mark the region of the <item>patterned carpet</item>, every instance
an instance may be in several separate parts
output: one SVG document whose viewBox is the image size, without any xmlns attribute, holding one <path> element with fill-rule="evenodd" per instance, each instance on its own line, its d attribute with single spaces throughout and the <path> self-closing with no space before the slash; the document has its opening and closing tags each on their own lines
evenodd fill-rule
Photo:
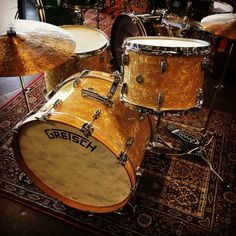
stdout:
<svg viewBox="0 0 236 236">
<path fill-rule="evenodd" d="M 232 189 L 223 188 L 219 179 L 210 171 L 208 166 L 202 158 L 196 155 L 185 155 L 179 156 L 177 151 L 169 155 L 170 151 L 162 148 L 157 148 L 147 152 L 141 166 L 144 170 L 133 198 L 120 212 L 101 214 L 92 214 L 69 207 L 44 193 L 26 178 L 20 179 L 22 172 L 12 153 L 11 143 L 12 135 L 12 128 L 27 114 L 23 96 L 20 94 L 0 110 L 0 194 L 5 197 L 16 201 L 76 226 L 80 227 L 81 225 L 96 234 L 109 235 L 192 235 L 233 235 L 236 229 L 235 225 L 236 213 L 236 180 L 235 176 L 236 170 L 236 118 L 228 114 L 216 111 L 213 114 L 209 129 L 216 134 L 207 148 L 208 159 L 212 164 L 213 168 L 226 180 L 232 184 Z M 166 128 L 169 123 L 199 138 L 200 130 L 203 125 L 208 110 L 204 108 L 197 112 L 192 112 L 184 116 L 176 117 L 164 117 L 155 135 L 173 144 L 175 148 L 179 148 L 184 152 L 191 150 L 192 146 L 185 144 L 168 132 Z M 34 81 L 29 95 L 31 107 L 37 109 L 44 101 L 43 91 L 45 86 L 43 78 Z M 100 29 L 110 36 L 112 18 L 101 15 Z M 85 25 L 95 26 L 96 13 L 88 10 Z"/>
<path fill-rule="evenodd" d="M 142 166 L 144 171 L 134 196 L 120 213 L 90 214 L 67 206 L 44 193 L 33 184 L 18 178 L 23 174 L 11 152 L 12 127 L 23 118 L 26 113 L 23 97 L 21 93 L 0 111 L 1 122 L 0 127 L 1 134 L 0 153 L 0 195 L 14 200 L 77 226 L 82 225 L 97 232 L 110 235 L 232 235 L 235 229 L 234 223 L 236 198 L 235 191 L 236 121 L 230 115 L 218 112 L 214 112 L 210 125 L 210 129 L 216 132 L 216 136 L 207 148 L 208 158 L 215 170 L 225 179 L 229 180 L 233 185 L 232 190 L 225 190 L 216 176 L 212 174 L 203 159 L 195 155 L 189 155 L 177 156 L 178 152 L 174 155 L 163 155 L 163 153 L 168 154 L 168 150 L 158 148 L 146 153 Z M 176 148 L 180 148 L 184 151 L 191 150 L 190 146 L 177 139 L 165 130 L 168 124 L 174 125 L 198 137 L 201 124 L 206 113 L 206 108 L 199 111 L 191 113 L 185 116 L 173 118 L 168 117 L 163 119 L 157 133 L 165 140 L 172 143 Z M 45 84 L 42 78 L 35 81 L 31 89 L 30 98 L 31 107 L 35 107 L 44 101 L 43 92 Z M 158 154 L 152 152 L 162 153 Z"/>
</svg>

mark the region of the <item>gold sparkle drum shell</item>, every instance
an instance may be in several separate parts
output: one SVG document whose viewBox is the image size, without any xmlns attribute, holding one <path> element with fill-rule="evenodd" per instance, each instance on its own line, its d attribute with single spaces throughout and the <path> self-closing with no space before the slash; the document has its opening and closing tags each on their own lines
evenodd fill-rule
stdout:
<svg viewBox="0 0 236 236">
<path fill-rule="evenodd" d="M 163 37 L 128 37 L 124 43 L 123 68 L 123 86 L 121 92 L 121 99 L 132 107 L 139 111 L 147 111 L 151 113 L 183 111 L 196 107 L 200 107 L 202 102 L 202 86 L 204 78 L 204 69 L 208 60 L 207 56 L 210 51 L 210 44 L 203 40 Z"/>
<path fill-rule="evenodd" d="M 114 76 L 105 72 L 93 71 L 80 78 L 79 72 L 68 79 L 51 99 L 36 113 L 29 116 L 17 126 L 13 139 L 13 150 L 18 162 L 25 173 L 31 178 L 34 183 L 48 194 L 70 206 L 84 211 L 101 213 L 114 211 L 123 207 L 129 200 L 137 184 L 136 174 L 138 173 L 151 133 L 150 123 L 147 116 L 143 117 L 123 105 L 119 99 L 120 85 L 112 99 L 112 103 L 108 105 L 101 102 L 110 90 Z"/>
<path fill-rule="evenodd" d="M 75 40 L 76 44 L 76 48 L 73 56 L 64 63 L 48 71 L 46 71 L 45 76 L 46 91 L 49 93 L 55 90 L 57 85 L 62 82 L 70 76 L 85 69 L 87 69 L 99 71 L 110 72 L 109 56 L 107 49 L 109 45 L 109 38 L 105 33 L 100 30 L 91 27 L 79 25 L 65 25 L 60 27 L 65 30 L 72 35 Z"/>
</svg>

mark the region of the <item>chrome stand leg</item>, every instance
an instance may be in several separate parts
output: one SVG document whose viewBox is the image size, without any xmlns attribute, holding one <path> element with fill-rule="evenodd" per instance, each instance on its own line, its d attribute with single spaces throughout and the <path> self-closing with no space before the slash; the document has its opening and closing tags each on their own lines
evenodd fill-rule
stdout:
<svg viewBox="0 0 236 236">
<path fill-rule="evenodd" d="M 27 108 L 27 112 L 29 113 L 31 109 L 30 108 L 29 99 L 28 98 L 28 94 L 30 90 L 31 89 L 26 89 L 25 86 L 24 81 L 22 76 L 19 76 L 22 89 L 23 95 L 24 95 L 25 103 Z"/>
</svg>

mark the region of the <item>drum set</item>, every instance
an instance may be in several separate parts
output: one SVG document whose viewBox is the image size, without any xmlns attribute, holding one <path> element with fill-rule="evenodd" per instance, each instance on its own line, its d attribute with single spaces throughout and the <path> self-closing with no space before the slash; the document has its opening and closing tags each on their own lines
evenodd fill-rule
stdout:
<svg viewBox="0 0 236 236">
<path fill-rule="evenodd" d="M 180 115 L 194 108 L 201 108 L 203 101 L 203 91 L 202 87 L 205 70 L 208 64 L 208 56 L 211 51 L 210 42 L 199 39 L 151 35 L 138 35 L 147 31 L 141 26 L 140 19 L 147 17 L 124 14 L 116 19 L 128 22 L 126 29 L 129 36 L 122 43 L 122 49 L 120 70 L 110 74 L 105 54 L 109 42 L 107 36 L 99 30 L 79 25 L 58 27 L 47 23 L 28 20 L 14 20 L 12 24 L 1 29 L 0 42 L 0 58 L 2 62 L 0 66 L 0 76 L 23 76 L 45 71 L 46 79 L 46 86 L 48 101 L 37 111 L 32 110 L 15 126 L 12 143 L 14 155 L 25 174 L 41 189 L 51 196 L 74 208 L 89 212 L 104 213 L 117 211 L 125 206 L 135 194 L 142 171 L 141 165 L 147 148 L 153 136 L 153 129 L 157 124 L 155 117 L 160 117 L 166 114 Z M 236 40 L 236 15 L 229 13 L 226 17 L 211 16 L 202 20 L 201 27 L 213 34 L 224 36 L 230 39 Z M 205 145 L 202 138 L 189 153 L 204 149 Z M 215 172 L 210 163 L 206 160 L 212 170 L 223 181 L 221 177 Z M 160 17 L 154 14 L 152 20 L 156 21 Z M 137 19 L 134 27 L 127 27 L 134 24 L 133 19 Z M 211 114 L 211 107 L 208 118 L 208 124 Z M 220 88 L 224 76 L 223 74 L 220 83 Z M 95 48 L 92 39 L 97 43 Z M 206 123 L 204 131 L 208 128 Z M 85 34 L 90 36 L 85 39 Z"/>
</svg>

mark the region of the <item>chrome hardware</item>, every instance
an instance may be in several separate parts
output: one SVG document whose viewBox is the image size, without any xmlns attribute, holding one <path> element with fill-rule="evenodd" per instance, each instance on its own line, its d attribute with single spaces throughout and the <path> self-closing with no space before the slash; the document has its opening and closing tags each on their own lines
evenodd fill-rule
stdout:
<svg viewBox="0 0 236 236">
<path fill-rule="evenodd" d="M 128 54 L 123 54 L 122 57 L 122 61 L 123 65 L 128 65 L 129 63 L 129 58 Z"/>
<path fill-rule="evenodd" d="M 127 83 L 123 83 L 122 85 L 121 92 L 122 96 L 124 94 L 127 94 L 128 90 L 128 86 Z"/>
<path fill-rule="evenodd" d="M 117 71 L 116 70 L 113 74 L 114 78 L 114 80 L 108 93 L 107 96 L 108 99 L 112 99 L 112 98 L 114 95 L 117 89 L 117 87 L 121 80 L 121 74 Z"/>
<path fill-rule="evenodd" d="M 143 173 L 143 169 L 141 167 L 137 167 L 136 172 L 136 176 L 142 176 Z"/>
<path fill-rule="evenodd" d="M 84 70 L 83 70 L 79 76 L 75 78 L 75 80 L 73 82 L 73 86 L 74 88 L 77 87 L 77 86 L 80 82 L 81 78 L 85 77 L 89 74 L 90 70 L 86 69 Z"/>
<path fill-rule="evenodd" d="M 159 111 L 164 100 L 164 96 L 162 92 L 160 92 L 157 97 L 157 103 L 158 109 Z"/>
<path fill-rule="evenodd" d="M 45 113 L 40 116 L 42 117 L 36 117 L 34 118 L 40 121 L 45 122 L 46 122 L 48 118 L 51 114 L 51 110 L 56 108 L 57 106 L 61 105 L 63 101 L 61 99 L 57 99 L 48 110 L 47 109 Z M 44 108 L 41 108 L 41 111 L 46 109 L 46 107 L 42 107 Z"/>
<path fill-rule="evenodd" d="M 132 194 L 134 194 L 136 192 L 140 178 L 141 177 L 143 173 L 143 169 L 139 167 L 137 167 L 136 172 L 136 182 L 134 186 L 133 186 L 131 190 Z"/>
<path fill-rule="evenodd" d="M 126 147 L 132 146 L 135 141 L 134 137 L 129 137 L 129 138 L 126 143 Z"/>
<path fill-rule="evenodd" d="M 100 117 L 101 111 L 101 109 L 97 109 L 94 114 L 93 113 L 92 120 L 90 122 L 86 123 L 84 123 L 80 129 L 84 134 L 87 137 L 91 136 L 92 132 L 94 131 L 93 122 Z"/>
<path fill-rule="evenodd" d="M 17 133 L 19 128 L 28 117 L 37 112 L 36 111 L 35 109 L 33 110 L 32 110 L 27 114 L 24 116 L 24 118 L 13 127 L 12 132 Z"/>
<path fill-rule="evenodd" d="M 93 88 L 88 88 L 90 89 L 82 89 L 81 92 L 82 96 L 85 97 L 96 100 L 97 101 L 110 108 L 113 106 L 113 102 L 107 97 L 105 97 L 96 92 L 95 93 Z"/>
<path fill-rule="evenodd" d="M 137 75 L 136 78 L 137 83 L 142 84 L 144 81 L 144 77 L 141 75 Z"/>
<path fill-rule="evenodd" d="M 54 103 L 52 107 L 52 108 L 56 108 L 57 106 L 62 104 L 62 100 L 61 99 L 57 99 Z"/>
<path fill-rule="evenodd" d="M 126 151 L 121 151 L 121 152 L 118 158 L 118 164 L 125 165 L 127 163 L 128 157 Z"/>
<path fill-rule="evenodd" d="M 203 97 L 203 89 L 199 88 L 197 93 L 196 102 L 196 103 L 195 107 L 197 108 L 201 108 L 204 100 Z"/>
<path fill-rule="evenodd" d="M 167 70 L 168 66 L 168 63 L 166 59 L 162 59 L 160 63 L 160 69 L 161 73 L 163 73 Z"/>
<path fill-rule="evenodd" d="M 202 62 L 201 65 L 202 70 L 205 70 L 209 68 L 210 61 L 209 58 L 207 58 L 205 57 Z"/>
<path fill-rule="evenodd" d="M 45 113 L 41 115 L 43 116 L 39 117 L 35 117 L 35 119 L 40 121 L 45 122 L 49 119 L 47 118 L 52 114 L 50 113 L 52 112 L 48 111 Z"/>
</svg>

